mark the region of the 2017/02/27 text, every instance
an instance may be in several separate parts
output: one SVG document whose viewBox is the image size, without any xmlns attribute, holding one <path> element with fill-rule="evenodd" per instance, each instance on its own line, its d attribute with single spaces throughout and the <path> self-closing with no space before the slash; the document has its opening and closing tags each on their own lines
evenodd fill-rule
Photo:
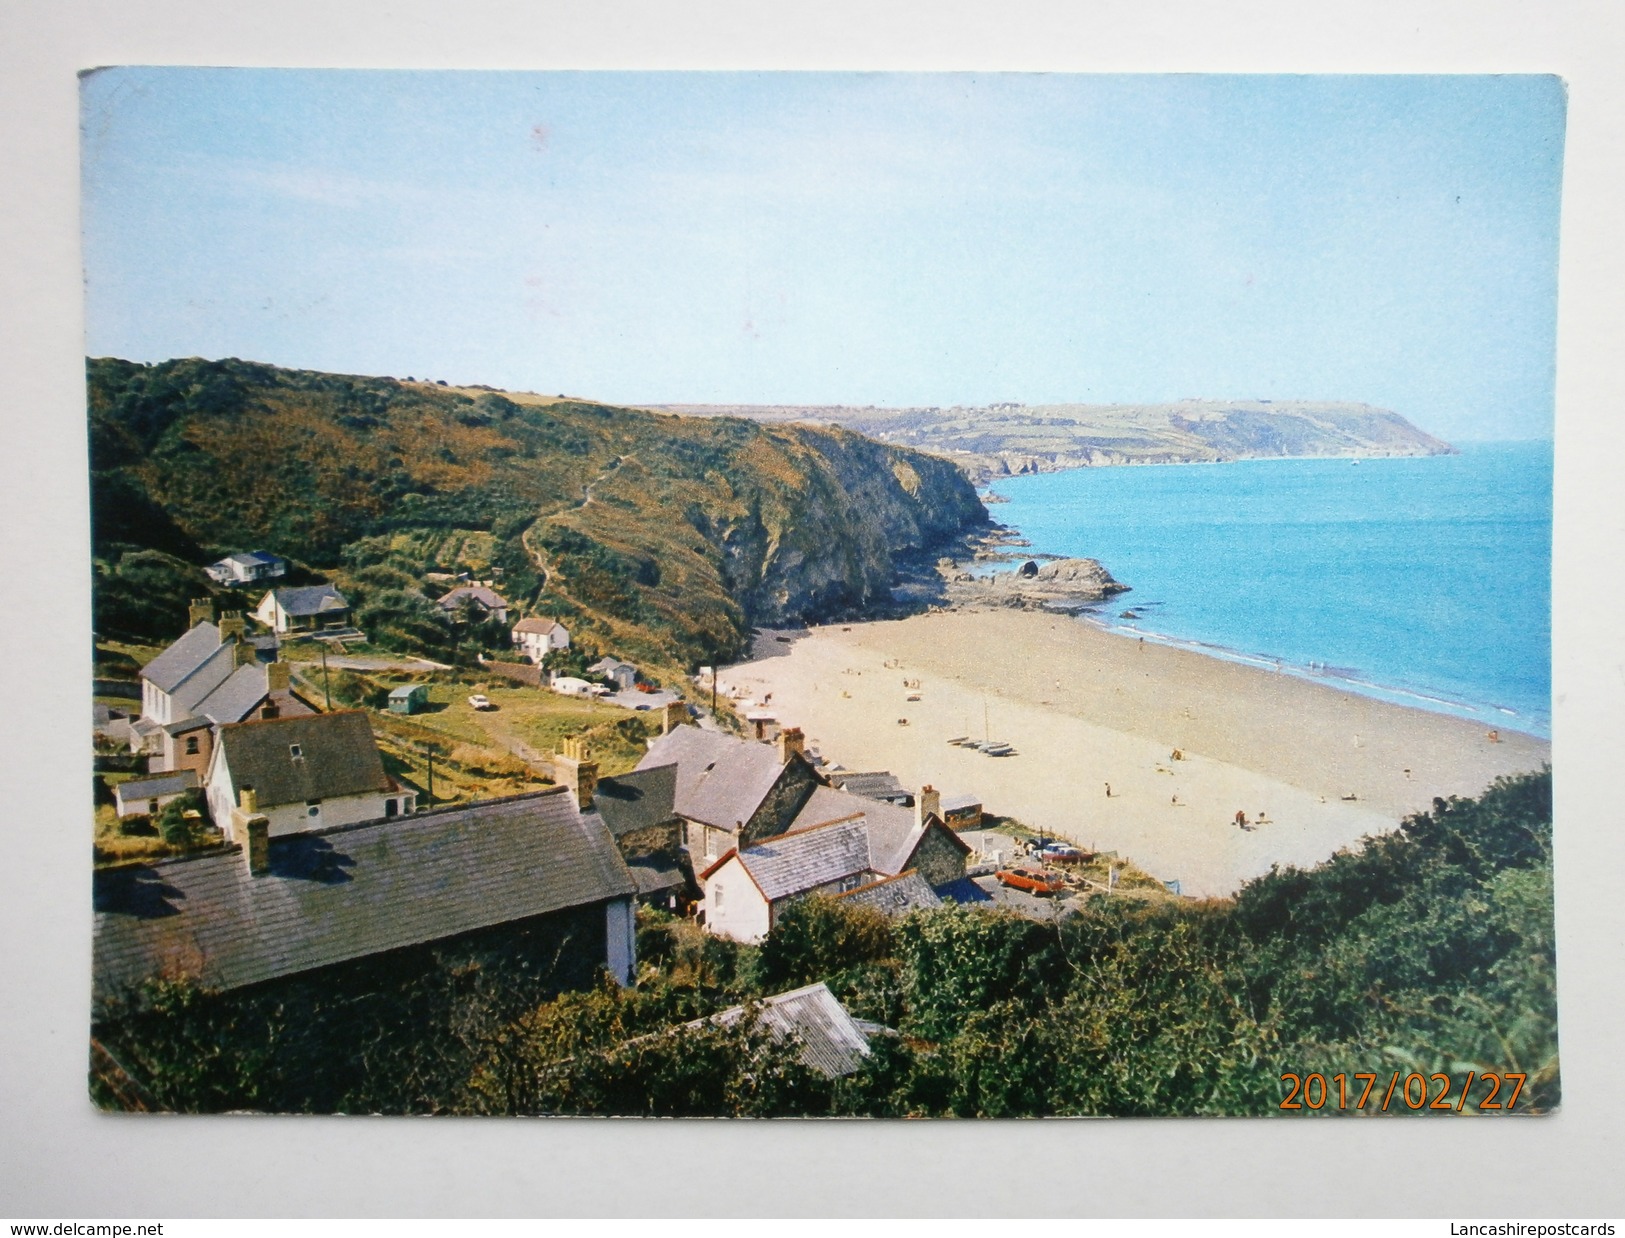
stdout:
<svg viewBox="0 0 1625 1238">
<path fill-rule="evenodd" d="M 1379 1075 L 1373 1072 L 1339 1073 L 1328 1077 L 1321 1073 L 1299 1074 L 1287 1073 L 1280 1077 L 1288 1092 L 1278 1107 L 1282 1110 L 1363 1110 L 1371 1103 L 1382 1113 L 1400 1105 L 1409 1110 L 1488 1111 L 1512 1112 L 1526 1081 L 1526 1073 L 1468 1072 L 1457 1090 L 1455 1077 L 1445 1073 L 1402 1072 L 1395 1070 L 1380 1090 Z M 1482 1094 L 1469 1106 L 1469 1099 L 1475 1083 L 1482 1085 Z"/>
</svg>

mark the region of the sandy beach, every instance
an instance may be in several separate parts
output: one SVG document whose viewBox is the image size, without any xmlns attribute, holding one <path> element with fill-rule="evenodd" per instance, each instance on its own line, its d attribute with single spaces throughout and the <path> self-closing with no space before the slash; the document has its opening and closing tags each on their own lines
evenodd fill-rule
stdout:
<svg viewBox="0 0 1625 1238">
<path fill-rule="evenodd" d="M 890 769 L 906 784 L 979 795 L 988 810 L 1098 850 L 1114 850 L 1191 895 L 1223 896 L 1275 864 L 1313 865 L 1368 834 L 1392 830 L 1407 813 L 1429 807 L 1434 796 L 1475 795 L 1499 775 L 1536 769 L 1550 758 L 1550 742 L 1502 729 L 1496 743 L 1475 723 L 1366 698 L 1328 685 L 1117 635 L 1067 616 L 1009 610 L 965 610 L 763 636 L 757 660 L 722 670 L 721 689 L 766 704 L 785 725 L 800 726 L 826 759 L 852 769 Z M 963 735 L 1006 741 L 1016 753 L 999 759 L 945 742 Z"/>
</svg>

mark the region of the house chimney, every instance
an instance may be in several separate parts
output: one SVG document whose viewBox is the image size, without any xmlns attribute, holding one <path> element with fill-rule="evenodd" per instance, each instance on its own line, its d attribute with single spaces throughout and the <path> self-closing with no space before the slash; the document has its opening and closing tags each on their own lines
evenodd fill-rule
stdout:
<svg viewBox="0 0 1625 1238">
<path fill-rule="evenodd" d="M 923 826 L 930 817 L 934 816 L 941 820 L 941 793 L 929 785 L 924 785 L 915 798 L 915 817 L 917 826 Z"/>
<path fill-rule="evenodd" d="M 682 701 L 673 701 L 666 704 L 662 713 L 661 734 L 669 734 L 676 726 L 688 723 L 688 711 L 686 703 Z"/>
<path fill-rule="evenodd" d="M 269 819 L 261 813 L 243 817 L 242 827 L 244 856 L 249 874 L 256 877 L 265 875 L 269 870 Z"/>
<path fill-rule="evenodd" d="M 230 812 L 230 829 L 232 839 L 240 844 L 250 876 L 260 876 L 269 871 L 269 818 L 257 811 L 257 795 L 253 788 L 245 787 L 239 790 L 239 805 Z"/>
<path fill-rule="evenodd" d="M 218 625 L 222 641 L 231 640 L 242 640 L 245 634 L 245 620 L 241 612 L 221 613 Z"/>
<path fill-rule="evenodd" d="M 257 655 L 254 646 L 246 640 L 238 640 L 233 645 L 233 661 L 235 667 L 251 666 L 257 664 Z"/>
<path fill-rule="evenodd" d="M 793 755 L 801 755 L 804 751 L 804 735 L 800 728 L 788 727 L 781 730 L 776 738 L 779 759 L 781 764 L 788 763 Z"/>
<path fill-rule="evenodd" d="M 288 663 L 278 660 L 266 666 L 267 692 L 279 692 L 291 690 L 291 668 Z"/>
<path fill-rule="evenodd" d="M 189 608 L 188 628 L 194 627 L 204 622 L 212 622 L 214 618 L 214 604 L 210 598 L 192 599 Z"/>
<path fill-rule="evenodd" d="M 555 778 L 571 790 L 578 808 L 584 812 L 593 806 L 598 773 L 598 764 L 589 758 L 586 745 L 580 737 L 566 737 L 561 744 L 561 751 L 555 758 L 553 764 Z"/>
</svg>

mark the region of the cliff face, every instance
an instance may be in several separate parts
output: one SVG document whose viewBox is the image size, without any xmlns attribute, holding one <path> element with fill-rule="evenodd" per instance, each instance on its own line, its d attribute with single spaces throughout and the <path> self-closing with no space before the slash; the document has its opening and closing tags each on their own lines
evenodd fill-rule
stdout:
<svg viewBox="0 0 1625 1238">
<path fill-rule="evenodd" d="M 176 594 L 208 588 L 200 566 L 228 551 L 267 548 L 359 595 L 364 627 L 367 606 L 419 613 L 429 572 L 460 570 L 500 580 L 507 596 L 527 609 L 566 616 L 625 655 L 701 662 L 741 650 L 751 626 L 848 614 L 887 599 L 898 565 L 987 520 L 966 478 L 948 461 L 837 429 L 678 417 L 557 398 L 389 379 L 309 373 L 235 361 L 175 361 L 149 367 L 108 359 L 89 364 L 94 528 L 100 585 L 113 594 L 131 554 L 150 575 L 156 550 L 177 574 Z"/>
</svg>

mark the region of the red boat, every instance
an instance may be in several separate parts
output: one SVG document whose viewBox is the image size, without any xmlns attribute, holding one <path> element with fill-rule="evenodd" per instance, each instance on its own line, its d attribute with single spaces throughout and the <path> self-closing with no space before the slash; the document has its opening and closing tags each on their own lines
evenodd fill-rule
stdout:
<svg viewBox="0 0 1625 1238">
<path fill-rule="evenodd" d="M 1025 891 L 1039 896 L 1059 893 L 1066 888 L 1064 881 L 1038 870 L 1022 868 L 1007 870 L 998 870 L 995 874 L 998 881 L 1005 886 Z"/>
</svg>

